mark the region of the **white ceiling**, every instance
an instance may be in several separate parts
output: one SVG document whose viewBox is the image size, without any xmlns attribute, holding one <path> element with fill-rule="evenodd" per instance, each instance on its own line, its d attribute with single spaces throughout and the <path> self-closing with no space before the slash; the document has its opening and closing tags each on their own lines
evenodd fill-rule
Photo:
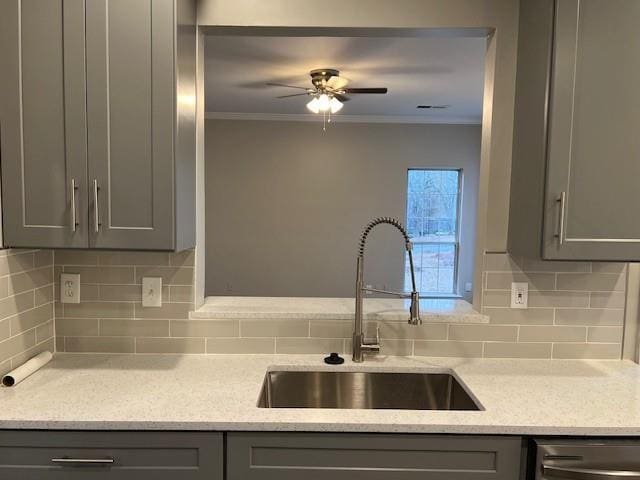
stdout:
<svg viewBox="0 0 640 480">
<path fill-rule="evenodd" d="M 282 99 L 274 97 L 298 92 L 292 89 L 265 85 L 268 81 L 310 87 L 309 71 L 318 68 L 336 68 L 351 81 L 350 87 L 388 87 L 387 95 L 353 95 L 338 115 L 344 120 L 458 123 L 481 123 L 486 40 L 482 38 L 433 38 L 303 37 L 210 36 L 205 41 L 205 91 L 207 116 L 211 118 L 281 118 L 301 119 L 319 117 L 310 115 L 304 105 L 310 100 L 305 96 Z M 445 110 L 416 110 L 418 104 L 451 105 Z"/>
</svg>

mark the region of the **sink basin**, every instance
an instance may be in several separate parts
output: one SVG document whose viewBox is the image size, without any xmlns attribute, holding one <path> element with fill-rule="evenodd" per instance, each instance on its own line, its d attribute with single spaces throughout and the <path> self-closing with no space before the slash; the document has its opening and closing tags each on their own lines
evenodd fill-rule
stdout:
<svg viewBox="0 0 640 480">
<path fill-rule="evenodd" d="M 339 409 L 392 409 L 415 410 L 481 410 L 454 375 L 443 373 L 348 372 L 344 371 L 269 371 L 266 375 L 258 402 L 258 408 L 316 408 Z"/>
</svg>

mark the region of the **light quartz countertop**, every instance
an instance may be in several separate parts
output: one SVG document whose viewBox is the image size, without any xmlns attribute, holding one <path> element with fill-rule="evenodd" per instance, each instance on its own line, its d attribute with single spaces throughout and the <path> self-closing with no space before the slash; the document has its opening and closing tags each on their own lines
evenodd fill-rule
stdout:
<svg viewBox="0 0 640 480">
<path fill-rule="evenodd" d="M 15 387 L 0 389 L 0 429 L 181 430 L 308 431 L 357 432 L 396 432 L 539 435 L 599 435 L 640 436 L 640 366 L 625 361 L 519 360 L 376 357 L 356 366 L 348 360 L 340 367 L 326 366 L 318 355 L 295 356 L 221 355 L 214 356 L 58 354 L 51 363 Z M 256 406 L 265 372 L 270 369 L 399 371 L 410 372 L 446 372 L 453 370 L 485 409 L 478 411 L 334 410 L 328 409 L 263 409 Z"/>
<path fill-rule="evenodd" d="M 353 319 L 355 308 L 355 299 L 349 298 L 259 297 L 215 296 L 206 298 L 205 304 L 189 316 L 193 319 L 226 319 L 231 318 L 254 319 L 267 318 L 348 320 Z M 421 317 L 425 323 L 489 323 L 489 317 L 474 310 L 470 303 L 460 299 L 420 299 Z M 390 298 L 364 298 L 364 315 L 366 320 L 404 321 L 408 320 L 410 300 Z"/>
</svg>

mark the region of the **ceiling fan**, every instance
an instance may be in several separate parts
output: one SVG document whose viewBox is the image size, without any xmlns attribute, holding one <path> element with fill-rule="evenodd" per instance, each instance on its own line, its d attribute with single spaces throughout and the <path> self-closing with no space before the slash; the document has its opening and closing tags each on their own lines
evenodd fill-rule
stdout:
<svg viewBox="0 0 640 480">
<path fill-rule="evenodd" d="M 312 87 L 303 87 L 290 85 L 279 83 L 267 83 L 267 85 L 299 89 L 306 92 L 279 96 L 275 98 L 287 98 L 307 95 L 313 97 L 311 101 L 307 103 L 307 108 L 314 113 L 336 113 L 342 109 L 344 102 L 349 101 L 348 95 L 355 94 L 387 94 L 387 88 L 348 88 L 349 80 L 341 76 L 339 70 L 335 69 L 317 69 L 310 72 Z"/>
</svg>

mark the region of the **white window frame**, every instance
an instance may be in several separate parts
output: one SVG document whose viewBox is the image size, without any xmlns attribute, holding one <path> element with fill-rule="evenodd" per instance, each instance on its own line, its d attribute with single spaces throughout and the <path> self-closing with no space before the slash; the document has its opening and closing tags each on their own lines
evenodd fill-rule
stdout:
<svg viewBox="0 0 640 480">
<path fill-rule="evenodd" d="M 409 207 L 409 176 L 411 171 L 453 171 L 458 172 L 458 183 L 456 201 L 455 238 L 453 242 L 436 242 L 432 241 L 424 242 L 411 242 L 415 245 L 454 245 L 453 291 L 452 293 L 430 292 L 420 293 L 420 298 L 461 298 L 458 282 L 459 276 L 459 264 L 461 243 L 460 240 L 460 227 L 463 180 L 464 173 L 462 168 L 448 167 L 416 167 L 407 169 L 407 185 L 406 192 L 405 221 L 408 229 L 409 221 L 408 213 Z M 403 279 L 406 285 L 407 278 Z M 407 260 L 405 259 L 405 272 Z"/>
</svg>

